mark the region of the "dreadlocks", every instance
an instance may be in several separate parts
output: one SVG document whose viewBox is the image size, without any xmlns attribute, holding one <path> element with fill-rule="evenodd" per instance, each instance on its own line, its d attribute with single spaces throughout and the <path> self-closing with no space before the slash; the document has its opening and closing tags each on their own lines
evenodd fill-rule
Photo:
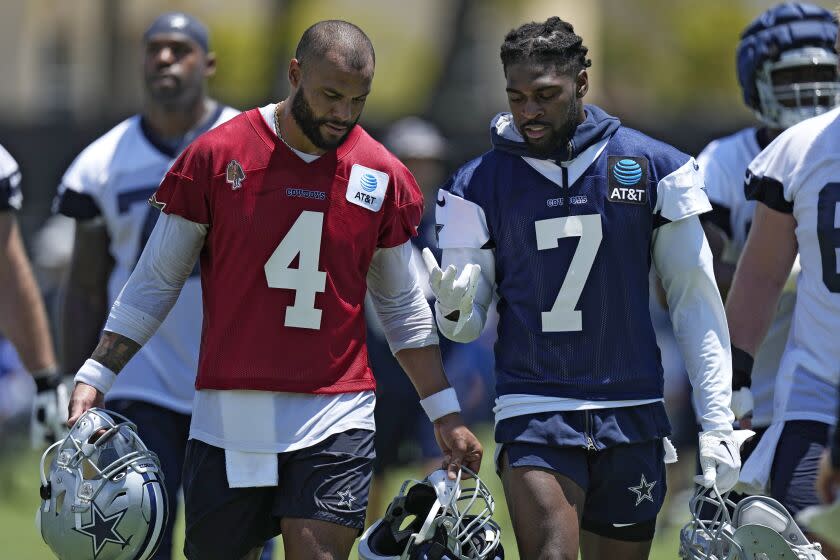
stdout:
<svg viewBox="0 0 840 560">
<path fill-rule="evenodd" d="M 563 71 L 575 75 L 581 70 L 591 66 L 591 60 L 587 59 L 588 48 L 583 46 L 581 37 L 574 33 L 573 25 L 555 16 L 541 23 L 533 22 L 525 24 L 508 32 L 501 46 L 501 58 L 505 72 L 509 65 L 524 60 L 532 60 L 555 64 Z"/>
</svg>

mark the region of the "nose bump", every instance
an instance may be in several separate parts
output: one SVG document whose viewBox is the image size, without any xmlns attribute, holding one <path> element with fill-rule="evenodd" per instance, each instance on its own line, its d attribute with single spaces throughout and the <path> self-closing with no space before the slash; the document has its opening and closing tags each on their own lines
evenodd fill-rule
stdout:
<svg viewBox="0 0 840 560">
<path fill-rule="evenodd" d="M 539 116 L 542 112 L 542 108 L 539 103 L 533 100 L 527 100 L 524 104 L 522 110 L 523 114 L 529 117 Z"/>
<path fill-rule="evenodd" d="M 342 101 L 335 104 L 333 108 L 333 112 L 337 119 L 343 122 L 347 122 L 351 119 L 352 113 L 352 108 L 350 102 L 346 101 Z"/>
</svg>

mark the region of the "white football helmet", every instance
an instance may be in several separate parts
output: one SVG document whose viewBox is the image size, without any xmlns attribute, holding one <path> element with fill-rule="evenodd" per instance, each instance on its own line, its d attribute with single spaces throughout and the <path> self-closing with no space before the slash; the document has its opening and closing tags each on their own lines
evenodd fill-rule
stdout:
<svg viewBox="0 0 840 560">
<path fill-rule="evenodd" d="M 756 114 L 768 126 L 779 129 L 785 129 L 804 120 L 829 111 L 840 104 L 840 78 L 838 78 L 838 56 L 830 49 L 819 47 L 803 47 L 781 53 L 778 60 L 766 60 L 756 72 L 756 89 L 758 94 L 760 109 Z M 785 70 L 811 71 L 814 75 L 824 74 L 823 79 L 779 84 L 776 75 Z"/>
<path fill-rule="evenodd" d="M 136 426 L 121 415 L 94 407 L 84 413 L 71 429 L 68 436 L 49 447 L 42 456 L 40 463 L 41 495 L 42 501 L 36 515 L 36 523 L 45 542 L 60 560 L 146 560 L 154 554 L 160 542 L 168 513 L 166 493 L 158 457 L 146 448 L 136 431 Z M 55 452 L 46 474 L 44 468 L 48 455 Z"/>
<path fill-rule="evenodd" d="M 716 487 L 706 488 L 699 486 L 690 503 L 692 520 L 681 529 L 679 556 L 686 560 L 824 560 L 819 543 L 809 543 L 789 512 L 777 500 L 763 496 L 747 496 L 736 504 L 728 498 L 728 494 L 720 494 Z"/>
<path fill-rule="evenodd" d="M 837 19 L 831 11 L 807 2 L 782 2 L 766 10 L 748 25 L 741 35 L 736 54 L 737 75 L 745 102 L 765 125 L 774 129 L 785 129 L 803 120 L 831 110 L 840 103 L 840 79 L 837 66 L 838 57 L 834 50 L 837 33 Z"/>
<path fill-rule="evenodd" d="M 385 516 L 365 531 L 358 546 L 359 557 L 364 560 L 504 560 L 504 553 L 500 540 L 500 528 L 492 518 L 495 505 L 490 491 L 480 479 L 467 468 L 463 467 L 456 480 L 449 480 L 445 471 L 439 470 L 432 473 L 422 481 L 408 480 L 404 482 L 398 495 L 388 507 Z M 461 479 L 462 472 L 468 473 L 473 479 Z"/>
</svg>

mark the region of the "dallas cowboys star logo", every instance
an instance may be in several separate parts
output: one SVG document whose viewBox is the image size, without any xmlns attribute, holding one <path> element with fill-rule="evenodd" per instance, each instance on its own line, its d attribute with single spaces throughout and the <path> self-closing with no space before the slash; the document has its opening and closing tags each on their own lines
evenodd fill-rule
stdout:
<svg viewBox="0 0 840 560">
<path fill-rule="evenodd" d="M 656 481 L 648 483 L 644 475 L 642 473 L 640 484 L 637 486 L 627 488 L 636 494 L 636 499 L 635 506 L 638 506 L 642 501 L 647 500 L 653 502 L 652 493 L 654 487 L 656 483 Z"/>
<path fill-rule="evenodd" d="M 339 492 L 338 494 L 341 499 L 337 506 L 346 506 L 349 510 L 352 506 L 352 503 L 357 499 L 352 495 L 350 488 Z"/>
<path fill-rule="evenodd" d="M 91 522 L 78 528 L 74 528 L 75 531 L 86 535 L 92 538 L 93 546 L 93 558 L 95 559 L 107 542 L 112 542 L 124 547 L 127 543 L 126 539 L 118 533 L 116 527 L 124 516 L 127 510 L 125 509 L 106 517 L 94 502 L 93 504 Z"/>
</svg>

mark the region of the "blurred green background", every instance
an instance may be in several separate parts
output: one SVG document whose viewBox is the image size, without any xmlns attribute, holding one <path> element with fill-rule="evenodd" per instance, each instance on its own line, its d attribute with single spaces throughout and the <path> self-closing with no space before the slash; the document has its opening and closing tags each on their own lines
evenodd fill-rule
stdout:
<svg viewBox="0 0 840 560">
<path fill-rule="evenodd" d="M 140 106 L 142 93 L 140 70 L 142 32 L 158 13 L 171 10 L 185 10 L 206 21 L 211 31 L 211 43 L 218 56 L 218 72 L 211 82 L 212 95 L 235 107 L 245 109 L 280 99 L 286 92 L 286 74 L 291 53 L 303 30 L 318 19 L 343 18 L 358 24 L 371 36 L 377 52 L 377 74 L 361 123 L 376 134 L 401 115 L 419 114 L 435 122 L 452 141 L 448 161 L 452 167 L 486 149 L 489 118 L 505 108 L 504 83 L 497 50 L 506 31 L 524 22 L 558 15 L 572 22 L 588 47 L 593 61 L 589 102 L 596 102 L 628 123 L 694 154 L 711 139 L 751 122 L 751 114 L 742 104 L 735 77 L 734 54 L 739 32 L 756 15 L 773 4 L 770 0 L 585 0 L 287 0 L 75 0 L 4 0 L 0 5 L 0 139 L 23 168 L 26 205 L 21 216 L 24 233 L 29 235 L 45 221 L 60 175 L 80 149 Z M 816 0 L 817 4 L 832 8 L 835 1 Z"/>
</svg>

